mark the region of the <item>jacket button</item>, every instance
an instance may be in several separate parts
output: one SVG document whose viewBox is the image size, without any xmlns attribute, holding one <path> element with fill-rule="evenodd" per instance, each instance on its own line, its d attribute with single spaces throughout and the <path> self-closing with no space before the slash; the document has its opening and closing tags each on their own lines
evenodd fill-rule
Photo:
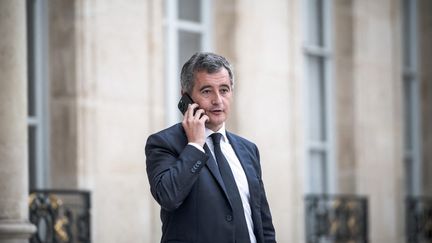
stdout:
<svg viewBox="0 0 432 243">
<path fill-rule="evenodd" d="M 231 222 L 233 218 L 232 215 L 226 215 L 226 220 L 229 222 Z"/>
</svg>

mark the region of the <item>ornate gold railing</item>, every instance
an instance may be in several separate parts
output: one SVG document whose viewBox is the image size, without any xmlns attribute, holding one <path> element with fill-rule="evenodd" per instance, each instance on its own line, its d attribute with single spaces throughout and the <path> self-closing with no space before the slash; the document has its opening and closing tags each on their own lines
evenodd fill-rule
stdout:
<svg viewBox="0 0 432 243">
<path fill-rule="evenodd" d="M 37 231 L 30 240 L 30 243 L 91 243 L 90 226 L 90 210 L 91 206 L 90 201 L 90 194 L 88 191 L 68 190 L 32 190 L 29 197 L 30 221 L 37 226 Z"/>
<path fill-rule="evenodd" d="M 347 195 L 307 195 L 305 198 L 306 212 L 305 216 L 306 226 L 306 243 L 313 243 L 330 242 L 337 243 L 368 243 L 368 220 L 367 216 L 368 206 L 367 199 L 363 197 Z"/>
</svg>

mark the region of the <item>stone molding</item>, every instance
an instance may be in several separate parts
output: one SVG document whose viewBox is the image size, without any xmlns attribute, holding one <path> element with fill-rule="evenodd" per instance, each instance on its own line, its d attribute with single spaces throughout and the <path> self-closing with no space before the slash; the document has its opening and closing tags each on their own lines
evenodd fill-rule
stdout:
<svg viewBox="0 0 432 243">
<path fill-rule="evenodd" d="M 36 226 L 27 221 L 9 220 L 0 220 L 0 239 L 9 239 L 13 240 L 22 239 L 29 239 L 32 235 L 32 234 L 36 232 Z"/>
</svg>

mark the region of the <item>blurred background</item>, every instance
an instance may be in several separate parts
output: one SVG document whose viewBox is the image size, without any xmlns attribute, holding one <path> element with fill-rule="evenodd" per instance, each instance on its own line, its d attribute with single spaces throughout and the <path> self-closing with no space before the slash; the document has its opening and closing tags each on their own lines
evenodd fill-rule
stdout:
<svg viewBox="0 0 432 243">
<path fill-rule="evenodd" d="M 145 165 L 144 146 L 149 135 L 180 121 L 181 117 L 176 105 L 180 96 L 179 73 L 182 65 L 195 51 L 211 51 L 227 57 L 234 66 L 236 80 L 233 112 L 226 128 L 255 142 L 260 150 L 264 181 L 278 241 L 282 243 L 367 243 L 424 243 L 432 241 L 432 0 L 127 0 L 0 0 L 0 241 L 7 243 L 29 242 L 86 242 L 109 243 L 129 242 L 150 243 L 159 242 L 161 234 L 159 207 L 150 194 Z"/>
</svg>

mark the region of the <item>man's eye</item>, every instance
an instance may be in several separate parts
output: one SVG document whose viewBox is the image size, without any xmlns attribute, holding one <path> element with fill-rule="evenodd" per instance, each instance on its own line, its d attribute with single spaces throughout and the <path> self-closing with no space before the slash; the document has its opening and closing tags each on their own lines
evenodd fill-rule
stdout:
<svg viewBox="0 0 432 243">
<path fill-rule="evenodd" d="M 210 92 L 210 90 L 203 90 L 202 93 L 205 94 L 209 94 Z"/>
<path fill-rule="evenodd" d="M 227 89 L 221 89 L 220 93 L 221 92 L 223 94 L 225 94 L 229 92 L 229 89 L 225 88 Z"/>
</svg>

